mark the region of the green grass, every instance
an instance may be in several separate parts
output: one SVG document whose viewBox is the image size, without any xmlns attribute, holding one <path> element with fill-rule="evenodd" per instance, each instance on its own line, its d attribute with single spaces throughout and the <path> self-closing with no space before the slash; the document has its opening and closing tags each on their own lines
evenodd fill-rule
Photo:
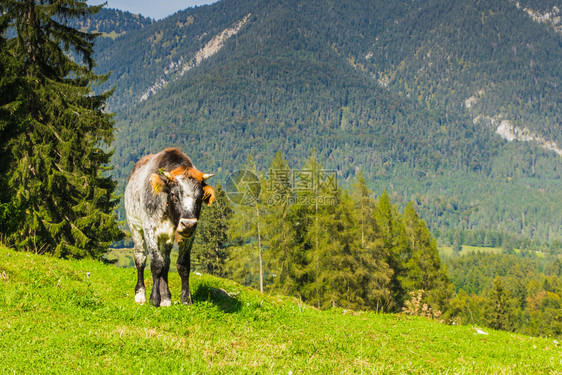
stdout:
<svg viewBox="0 0 562 375">
<path fill-rule="evenodd" d="M 113 261 L 115 266 L 123 268 L 135 268 L 133 257 L 134 252 L 134 248 L 122 248 L 118 249 L 111 249 L 106 255 L 106 260 Z M 171 253 L 170 256 L 172 266 L 170 270 L 172 272 L 176 272 L 175 265 L 179 254 L 177 248 L 174 248 Z"/>
<path fill-rule="evenodd" d="M 111 249 L 106 255 L 106 259 L 110 261 L 114 262 L 115 266 L 123 268 L 130 267 L 134 267 L 133 253 L 133 249 L 125 248 L 121 249 Z"/>
<path fill-rule="evenodd" d="M 341 374 L 398 373 L 556 373 L 562 371 L 562 349 L 549 339 L 535 338 L 484 329 L 489 335 L 476 334 L 475 327 L 443 325 L 423 318 L 336 309 L 322 312 L 287 297 L 264 295 L 230 281 L 204 275 L 193 275 L 191 284 L 195 302 L 191 307 L 176 303 L 166 309 L 135 305 L 133 298 L 136 270 L 119 268 L 92 261 L 66 261 L 0 248 L 0 374 L 96 373 L 121 374 L 154 373 L 237 373 L 308 374 L 333 373 Z M 173 301 L 177 302 L 180 287 L 178 274 L 170 274 Z"/>
</svg>

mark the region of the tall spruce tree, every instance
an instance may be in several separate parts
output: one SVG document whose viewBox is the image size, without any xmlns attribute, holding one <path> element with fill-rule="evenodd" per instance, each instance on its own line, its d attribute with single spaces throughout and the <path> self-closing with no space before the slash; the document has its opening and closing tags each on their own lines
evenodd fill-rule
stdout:
<svg viewBox="0 0 562 375">
<path fill-rule="evenodd" d="M 411 251 L 409 259 L 405 260 L 404 268 L 405 272 L 402 278 L 402 284 L 406 292 L 416 291 L 422 289 L 426 292 L 424 298 L 433 308 L 443 310 L 447 308 L 448 301 L 452 294 L 449 283 L 446 271 L 442 266 L 437 247 L 436 241 L 432 236 L 424 221 L 420 219 L 413 205 L 413 202 L 409 202 L 406 207 L 404 212 L 403 219 L 407 235 L 410 241 L 410 247 Z"/>
<path fill-rule="evenodd" d="M 356 274 L 363 300 L 366 307 L 375 311 L 388 311 L 393 304 L 391 290 L 391 280 L 394 272 L 389 266 L 380 228 L 378 226 L 375 215 L 375 201 L 372 197 L 372 193 L 368 188 L 363 174 L 359 171 L 353 184 L 351 193 L 358 230 L 360 248 L 357 253 L 358 261 L 358 267 Z"/>
<path fill-rule="evenodd" d="M 302 293 L 308 301 L 313 302 L 319 309 L 323 301 L 326 286 L 320 278 L 321 268 L 321 260 L 324 255 L 320 248 L 320 240 L 322 236 L 322 229 L 320 226 L 320 217 L 322 208 L 319 204 L 319 195 L 318 186 L 313 183 L 313 176 L 319 173 L 321 167 L 316 158 L 315 150 L 313 149 L 310 156 L 306 161 L 302 169 L 295 178 L 296 182 L 295 185 L 298 201 L 302 204 L 300 223 L 305 227 L 305 243 L 303 248 L 307 262 L 306 272 L 307 274 L 307 282 L 304 286 Z"/>
<path fill-rule="evenodd" d="M 85 18 L 100 10 L 101 6 L 92 7 L 80 0 L 4 0 L 0 5 L 1 25 L 10 25 L 16 34 L 2 45 L 2 55 L 6 54 L 15 61 L 17 67 L 9 72 L 19 78 L 8 97 L 2 96 L 2 128 L 7 137 L 2 140 L 3 158 L 7 166 L 7 193 L 2 196 L 2 204 L 10 209 L 10 224 L 3 218 L 0 226 L 9 228 L 6 241 L 17 248 L 52 253 L 60 257 L 101 257 L 110 243 L 122 236 L 113 210 L 119 202 L 113 195 L 116 183 L 104 174 L 108 169 L 111 153 L 106 151 L 113 139 L 113 123 L 110 115 L 102 110 L 111 92 L 95 95 L 91 86 L 103 82 L 107 77 L 94 74 L 93 45 L 96 34 L 85 33 L 67 26 L 67 21 L 76 18 Z"/>
<path fill-rule="evenodd" d="M 299 182 L 296 187 L 300 189 L 298 201 L 307 207 L 299 213 L 304 214 L 300 219 L 306 229 L 305 243 L 304 247 L 308 264 L 306 268 L 307 276 L 307 283 L 303 289 L 303 294 L 308 302 L 320 308 L 338 307 L 355 308 L 362 308 L 364 305 L 355 274 L 358 268 L 357 253 L 359 246 L 357 231 L 353 215 L 353 205 L 348 194 L 343 192 L 333 184 L 325 183 L 330 174 L 324 175 L 323 168 L 318 162 L 313 151 L 300 172 Z"/>
<path fill-rule="evenodd" d="M 322 206 L 319 223 L 320 229 L 320 244 L 318 258 L 320 265 L 317 272 L 314 285 L 322 290 L 320 307 L 340 307 L 356 309 L 363 309 L 367 307 L 364 300 L 359 277 L 357 273 L 360 267 L 359 260 L 360 239 L 353 213 L 353 206 L 349 193 L 339 190 L 333 194 L 337 200 L 336 204 Z"/>
<path fill-rule="evenodd" d="M 263 228 L 265 243 L 264 243 L 268 250 L 265 254 L 265 258 L 266 268 L 271 271 L 272 284 L 274 288 L 285 293 L 289 293 L 292 288 L 290 280 L 291 276 L 290 271 L 292 267 L 292 249 L 294 234 L 294 227 L 290 220 L 290 208 L 291 200 L 293 196 L 291 182 L 291 169 L 279 150 L 276 154 L 270 166 L 264 191 L 261 192 L 261 199 L 265 206 L 263 218 Z"/>
<path fill-rule="evenodd" d="M 286 274 L 280 279 L 281 287 L 284 293 L 303 299 L 305 299 L 307 294 L 308 286 L 312 279 L 309 270 L 310 243 L 307 239 L 308 237 L 309 223 L 311 219 L 309 207 L 305 202 L 296 202 L 296 203 L 289 206 L 289 214 L 288 214 L 290 242 L 288 248 L 288 254 L 284 254 L 282 262 L 286 270 Z"/>
<path fill-rule="evenodd" d="M 200 269 L 210 274 L 222 277 L 226 277 L 226 261 L 228 257 L 228 228 L 229 222 L 233 215 L 233 207 L 224 190 L 220 184 L 216 185 L 216 200 L 214 204 L 208 207 L 203 206 L 193 249 L 195 263 L 199 265 Z"/>
<path fill-rule="evenodd" d="M 493 281 L 493 287 L 491 291 L 490 290 L 492 304 L 488 319 L 491 327 L 500 330 L 504 330 L 508 328 L 509 317 L 508 314 L 508 295 L 503 283 L 501 277 L 497 276 Z"/>
<path fill-rule="evenodd" d="M 399 309 L 402 305 L 406 296 L 406 292 L 404 287 L 402 281 L 406 274 L 405 263 L 411 256 L 411 250 L 402 219 L 395 206 L 393 205 L 387 192 L 384 190 L 377 203 L 375 211 L 377 226 L 380 231 L 380 240 L 381 252 L 384 253 L 386 262 L 393 271 L 390 281 L 391 296 L 392 302 L 387 306 L 391 309 Z"/>
<path fill-rule="evenodd" d="M 6 233 L 11 233 L 14 229 L 14 216 L 15 211 L 8 187 L 10 159 L 11 160 L 8 142 L 13 136 L 15 130 L 11 118 L 12 106 L 8 105 L 15 101 L 21 80 L 18 74 L 18 65 L 16 60 L 12 54 L 7 50 L 7 41 L 5 35 L 9 25 L 9 18 L 1 12 L 2 8 L 0 6 L 0 233 L 2 233 L 0 240 L 4 241 Z"/>
<path fill-rule="evenodd" d="M 247 285 L 258 286 L 261 292 L 264 292 L 263 243 L 263 217 L 265 208 L 262 201 L 261 192 L 264 188 L 265 180 L 262 174 L 258 170 L 253 156 L 249 155 L 243 174 L 237 176 L 235 183 L 242 200 L 236 208 L 235 213 L 231 219 L 228 234 L 236 246 L 232 249 L 228 263 L 231 276 L 236 280 Z M 253 284 L 256 280 L 258 285 Z"/>
</svg>

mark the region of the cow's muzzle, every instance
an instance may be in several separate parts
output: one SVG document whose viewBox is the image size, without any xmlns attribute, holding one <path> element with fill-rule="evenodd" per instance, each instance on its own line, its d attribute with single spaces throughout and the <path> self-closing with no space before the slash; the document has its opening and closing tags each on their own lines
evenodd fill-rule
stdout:
<svg viewBox="0 0 562 375">
<path fill-rule="evenodd" d="M 199 221 L 195 218 L 181 218 L 179 221 L 177 228 L 177 233 L 183 238 L 188 238 L 192 236 L 194 232 L 197 225 L 197 221 Z"/>
</svg>

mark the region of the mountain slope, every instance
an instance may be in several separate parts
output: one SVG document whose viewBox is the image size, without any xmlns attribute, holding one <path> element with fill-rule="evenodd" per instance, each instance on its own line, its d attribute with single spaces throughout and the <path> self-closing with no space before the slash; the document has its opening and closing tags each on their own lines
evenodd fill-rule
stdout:
<svg viewBox="0 0 562 375">
<path fill-rule="evenodd" d="M 288 36 L 296 30 L 306 30 L 339 53 L 358 69 L 370 72 L 373 78 L 381 84 L 411 98 L 418 106 L 464 113 L 482 126 L 490 126 L 506 139 L 513 140 L 506 135 L 515 131 L 521 140 L 529 140 L 533 135 L 540 145 L 548 144 L 560 155 L 560 119 L 558 108 L 561 100 L 559 84 L 562 72 L 562 34 L 555 31 L 554 26 L 561 23 L 558 9 L 562 6 L 562 2 L 553 0 L 553 6 L 541 2 L 485 1 L 462 3 L 444 0 L 416 2 L 402 1 L 389 3 L 355 0 L 336 3 L 287 1 L 278 2 L 260 1 L 243 1 L 235 7 L 228 1 L 179 13 L 160 22 L 147 32 L 119 42 L 115 50 L 119 54 L 130 51 L 138 62 L 127 67 L 129 74 L 124 78 L 119 71 L 119 59 L 99 56 L 100 68 L 106 70 L 117 69 L 113 80 L 122 80 L 132 96 L 120 96 L 113 104 L 121 103 L 128 97 L 134 102 L 153 85 L 166 78 L 173 66 L 183 65 L 194 56 L 194 48 L 199 50 L 214 37 L 252 13 L 254 23 L 266 23 L 271 14 L 286 25 L 291 24 Z M 150 80 L 137 90 L 130 83 L 144 79 Z M 145 74 L 153 67 L 164 73 Z M 320 47 L 301 44 L 299 48 L 310 49 Z M 259 43 L 260 35 L 250 43 Z M 147 60 L 156 55 L 154 62 Z M 137 60 L 143 55 L 141 63 Z"/>
<path fill-rule="evenodd" d="M 560 367 L 561 348 L 550 339 L 534 338 L 491 330 L 479 335 L 475 327 L 449 326 L 422 318 L 349 311 L 338 309 L 322 312 L 287 297 L 268 296 L 226 280 L 206 275 L 192 275 L 191 285 L 195 304 L 190 307 L 174 303 L 169 309 L 135 305 L 133 298 L 135 272 L 94 261 L 66 261 L 28 253 L 19 253 L 0 247 L 0 351 L 4 371 L 20 373 L 68 372 L 68 368 L 82 373 L 181 372 L 228 373 L 342 373 L 379 372 L 400 373 L 408 372 L 497 373 L 537 373 L 556 372 Z M 170 286 L 176 303 L 180 284 L 178 274 L 170 274 Z"/>
<path fill-rule="evenodd" d="M 398 92 L 416 99 L 420 106 L 456 111 L 461 106 L 479 125 L 489 126 L 506 138 L 505 133 L 498 129 L 503 120 L 503 127 L 515 127 L 541 138 L 541 145 L 547 142 L 555 143 L 550 147 L 562 156 L 562 139 L 560 111 L 562 100 L 560 85 L 562 77 L 562 35 L 544 24 L 535 21 L 509 1 L 450 2 L 438 0 L 421 2 L 417 11 L 398 18 L 391 28 L 381 35 L 360 61 L 378 76 L 381 81 Z M 419 22 L 420 18 L 430 22 Z"/>
<path fill-rule="evenodd" d="M 314 148 L 325 167 L 337 170 L 341 185 L 361 168 L 377 193 L 387 188 L 398 200 L 416 199 L 420 212 L 433 230 L 486 228 L 549 241 L 562 237 L 562 192 L 559 188 L 561 160 L 557 154 L 544 148 L 546 142 L 557 143 L 560 126 L 558 85 L 562 60 L 559 35 L 549 26 L 537 23 L 510 1 L 453 2 L 448 0 L 381 2 L 354 0 L 339 2 L 287 0 L 280 1 L 224 0 L 213 5 L 187 10 L 116 39 L 110 48 L 100 48 L 97 58 L 100 71 L 114 70 L 107 87 L 117 84 L 110 108 L 117 111 L 116 176 L 123 184 L 135 161 L 145 154 L 172 145 L 183 147 L 200 169 L 219 172 L 218 180 L 243 165 L 249 152 L 254 154 L 261 167 L 267 167 L 276 151 L 281 150 L 296 169 Z M 513 133 L 542 141 L 506 143 L 496 132 L 502 123 L 503 135 Z"/>
<path fill-rule="evenodd" d="M 84 32 L 95 33 L 100 33 L 102 38 L 109 38 L 114 39 L 127 33 L 131 34 L 141 29 L 154 23 L 154 20 L 130 12 L 103 8 L 91 18 L 81 19 L 75 19 L 70 21 L 71 26 Z"/>
</svg>

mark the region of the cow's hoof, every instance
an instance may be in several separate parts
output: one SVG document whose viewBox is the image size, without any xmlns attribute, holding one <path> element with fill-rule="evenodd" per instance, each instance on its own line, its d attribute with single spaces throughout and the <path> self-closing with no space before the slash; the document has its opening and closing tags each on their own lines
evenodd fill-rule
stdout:
<svg viewBox="0 0 562 375">
<path fill-rule="evenodd" d="M 144 290 L 141 290 L 135 294 L 135 302 L 141 304 L 141 305 L 145 303 L 146 303 L 146 299 L 145 292 Z"/>
<path fill-rule="evenodd" d="M 167 307 L 171 306 L 171 300 L 162 300 L 160 304 L 161 307 Z"/>
<path fill-rule="evenodd" d="M 181 296 L 180 300 L 182 304 L 191 305 L 193 304 L 192 300 L 192 296 L 190 291 L 189 289 L 187 290 L 182 290 Z"/>
</svg>

